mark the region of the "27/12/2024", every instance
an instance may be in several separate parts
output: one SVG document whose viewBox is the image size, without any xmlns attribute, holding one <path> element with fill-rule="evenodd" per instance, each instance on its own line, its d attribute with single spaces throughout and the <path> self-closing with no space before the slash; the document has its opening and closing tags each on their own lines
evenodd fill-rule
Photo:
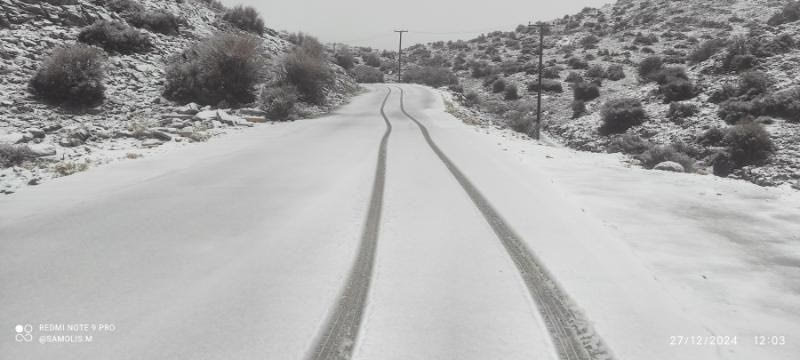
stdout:
<svg viewBox="0 0 800 360">
<path fill-rule="evenodd" d="M 714 346 L 723 346 L 738 345 L 740 344 L 738 336 L 686 336 L 678 335 L 669 337 L 669 343 L 671 346 L 690 345 L 694 345 L 701 346 L 705 345 Z M 753 344 L 759 346 L 780 346 L 786 344 L 786 337 L 782 335 L 774 335 L 770 336 L 758 335 L 753 337 Z"/>
</svg>

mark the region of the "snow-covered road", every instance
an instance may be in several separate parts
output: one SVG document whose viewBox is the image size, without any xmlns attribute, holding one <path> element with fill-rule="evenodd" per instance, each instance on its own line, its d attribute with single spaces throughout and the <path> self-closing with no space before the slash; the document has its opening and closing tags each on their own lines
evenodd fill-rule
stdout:
<svg viewBox="0 0 800 360">
<path fill-rule="evenodd" d="M 641 231 L 620 231 L 658 226 L 656 211 L 673 212 L 674 207 L 653 207 L 640 223 L 628 223 L 611 204 L 631 204 L 629 197 L 596 196 L 590 190 L 593 162 L 568 156 L 566 151 L 484 134 L 445 113 L 439 93 L 421 86 L 375 86 L 335 113 L 318 119 L 265 126 L 171 153 L 114 164 L 61 179 L 0 199 L 0 357 L 12 359 L 330 359 L 337 354 L 359 359 L 564 359 L 559 329 L 601 359 L 790 359 L 800 351 L 800 327 L 788 317 L 779 323 L 753 301 L 738 307 L 764 315 L 764 322 L 749 313 L 742 321 L 697 313 L 714 305 L 703 289 L 688 291 L 695 283 L 664 273 L 665 269 L 698 268 L 702 257 L 680 260 L 659 251 L 671 248 L 641 245 L 629 239 L 641 237 Z M 764 277 L 752 276 L 738 285 L 784 297 L 781 308 L 790 313 L 799 288 L 755 283 Z M 738 345 L 670 345 L 671 336 L 739 336 Z M 785 335 L 786 345 L 754 346 L 748 323 L 764 332 L 770 321 L 776 324 L 774 335 Z M 60 329 L 49 325 L 113 324 L 114 331 Z M 795 229 L 788 226 L 798 209 L 790 208 L 771 235 L 778 237 Z M 16 341 L 16 325 L 31 324 L 32 342 Z M 711 234 L 691 226 L 674 245 Z M 800 265 L 797 243 L 787 245 L 784 262 Z M 767 279 L 790 282 L 797 279 L 797 270 L 786 270 Z M 82 343 L 50 343 L 60 335 L 84 336 Z M 655 179 L 681 175 L 637 172 L 631 179 Z M 581 169 L 582 178 L 564 176 L 558 169 Z M 539 160 L 544 152 L 564 160 L 563 164 Z M 717 242 L 719 253 L 731 253 L 724 243 Z M 796 204 L 792 198 L 778 200 L 778 204 Z M 597 172 L 608 173 L 608 166 L 597 165 Z M 401 111 L 401 92 L 407 113 Z"/>
</svg>

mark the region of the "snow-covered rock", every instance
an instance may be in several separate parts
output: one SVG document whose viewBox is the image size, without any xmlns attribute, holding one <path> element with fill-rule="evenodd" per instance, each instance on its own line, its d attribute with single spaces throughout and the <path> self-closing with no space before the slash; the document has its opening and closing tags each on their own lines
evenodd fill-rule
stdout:
<svg viewBox="0 0 800 360">
<path fill-rule="evenodd" d="M 675 172 L 685 172 L 685 171 L 684 167 L 680 164 L 676 162 L 670 161 L 665 161 L 656 165 L 653 169 L 656 170 Z"/>
</svg>

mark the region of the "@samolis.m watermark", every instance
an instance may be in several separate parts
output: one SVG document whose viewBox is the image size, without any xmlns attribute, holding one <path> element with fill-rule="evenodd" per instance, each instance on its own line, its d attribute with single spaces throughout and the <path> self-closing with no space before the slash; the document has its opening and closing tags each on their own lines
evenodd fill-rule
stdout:
<svg viewBox="0 0 800 360">
<path fill-rule="evenodd" d="M 40 344 L 57 343 L 94 343 L 100 333 L 110 333 L 116 331 L 116 325 L 108 323 L 48 323 L 35 325 L 27 324 L 19 324 L 15 326 L 15 340 L 19 343 L 29 343 L 34 341 L 35 337 Z"/>
</svg>

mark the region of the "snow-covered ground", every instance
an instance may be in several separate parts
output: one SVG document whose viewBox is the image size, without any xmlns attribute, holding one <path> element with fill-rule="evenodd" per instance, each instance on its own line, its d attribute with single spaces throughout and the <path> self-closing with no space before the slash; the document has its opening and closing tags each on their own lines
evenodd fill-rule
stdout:
<svg viewBox="0 0 800 360">
<path fill-rule="evenodd" d="M 522 233 L 561 282 L 584 310 L 613 350 L 622 358 L 664 358 L 795 359 L 800 349 L 800 192 L 787 188 L 764 188 L 745 182 L 715 177 L 644 170 L 626 165 L 623 156 L 580 152 L 554 146 L 543 146 L 513 131 L 466 125 L 448 115 L 440 115 L 444 105 L 439 101 L 428 113 L 430 128 L 441 145 Z M 592 288 L 599 284 L 585 281 L 601 273 L 594 265 L 598 260 L 620 268 L 609 272 L 609 282 L 623 285 L 631 301 L 641 302 L 625 309 L 623 295 Z M 683 345 L 670 346 L 671 336 L 711 336 L 737 336 L 738 346 Z M 755 345 L 755 336 L 785 336 L 786 345 Z M 582 238 L 547 239 L 547 232 L 584 234 Z M 557 216 L 559 223 L 551 223 L 553 216 L 542 217 L 542 212 Z M 697 350 L 709 350 L 702 356 L 693 355 Z"/>
<path fill-rule="evenodd" d="M 329 117 L 258 127 L 196 145 L 96 168 L 0 197 L 0 324 L 6 324 L 0 338 L 0 353 L 14 359 L 78 358 L 295 359 L 307 356 L 337 301 L 356 253 L 369 199 L 384 122 L 378 111 L 387 90 L 378 84 Z M 743 359 L 793 360 L 800 351 L 800 196 L 795 192 L 706 176 L 656 172 L 627 167 L 618 156 L 583 153 L 540 144 L 508 131 L 467 125 L 445 113 L 440 93 L 423 87 L 404 85 L 407 110 L 429 129 L 431 137 L 532 250 L 589 325 L 619 359 Z M 549 335 L 520 274 L 486 220 L 423 139 L 419 129 L 400 112 L 396 94 L 387 101 L 386 113 L 394 129 L 389 139 L 383 212 L 372 283 L 354 356 L 358 359 L 419 359 L 556 358 Z M 115 333 L 97 334 L 94 344 L 16 343 L 13 330 L 15 324 L 77 323 L 115 323 Z M 670 345 L 671 336 L 712 336 L 737 336 L 738 345 Z M 785 336 L 785 345 L 754 345 L 754 336 Z M 36 328 L 33 335 L 49 335 Z"/>
</svg>

